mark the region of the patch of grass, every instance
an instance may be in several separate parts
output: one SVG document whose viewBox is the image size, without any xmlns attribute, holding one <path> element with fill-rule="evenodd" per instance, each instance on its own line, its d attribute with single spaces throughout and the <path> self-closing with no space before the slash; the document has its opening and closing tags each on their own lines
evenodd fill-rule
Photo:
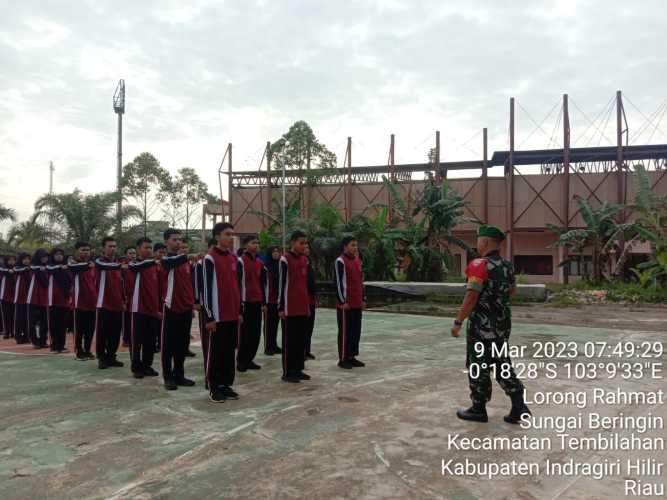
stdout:
<svg viewBox="0 0 667 500">
<path fill-rule="evenodd" d="M 569 295 L 565 294 L 560 294 L 552 300 L 547 303 L 546 307 L 556 308 L 561 309 L 573 307 L 576 308 L 580 308 L 582 304 L 575 298 Z"/>
</svg>

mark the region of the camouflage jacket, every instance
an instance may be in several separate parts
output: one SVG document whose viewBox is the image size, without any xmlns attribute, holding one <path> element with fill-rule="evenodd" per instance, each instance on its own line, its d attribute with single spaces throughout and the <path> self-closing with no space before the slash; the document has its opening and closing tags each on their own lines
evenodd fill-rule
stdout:
<svg viewBox="0 0 667 500">
<path fill-rule="evenodd" d="M 510 291 L 515 285 L 515 277 L 512 264 L 502 258 L 498 252 L 493 252 L 483 257 L 472 261 L 465 272 L 468 278 L 467 288 L 480 293 L 476 306 L 470 315 L 467 328 L 468 334 L 485 339 L 503 339 L 509 338 L 511 327 Z"/>
</svg>

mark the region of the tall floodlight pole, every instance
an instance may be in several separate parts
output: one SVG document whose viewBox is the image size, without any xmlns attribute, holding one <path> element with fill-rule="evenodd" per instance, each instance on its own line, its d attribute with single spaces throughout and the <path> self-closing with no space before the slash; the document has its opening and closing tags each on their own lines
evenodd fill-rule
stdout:
<svg viewBox="0 0 667 500">
<path fill-rule="evenodd" d="M 53 193 L 53 176 L 55 169 L 53 162 L 51 160 L 49 167 L 50 176 L 49 179 L 49 194 L 52 195 Z"/>
<path fill-rule="evenodd" d="M 125 111 L 125 84 L 123 79 L 120 79 L 113 96 L 113 108 L 118 117 L 117 148 L 117 197 L 116 232 L 119 236 L 122 231 L 122 192 L 121 188 L 122 166 L 122 117 Z"/>
</svg>

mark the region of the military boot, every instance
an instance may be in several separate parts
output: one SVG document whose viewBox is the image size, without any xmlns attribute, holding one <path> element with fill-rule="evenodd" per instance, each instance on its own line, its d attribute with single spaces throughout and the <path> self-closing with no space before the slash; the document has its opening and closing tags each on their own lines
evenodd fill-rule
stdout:
<svg viewBox="0 0 667 500">
<path fill-rule="evenodd" d="M 458 410 L 456 413 L 458 418 L 465 420 L 480 422 L 488 422 L 488 416 L 486 410 L 485 404 L 481 403 L 474 403 L 469 409 L 465 410 Z"/>
<path fill-rule="evenodd" d="M 504 417 L 504 422 L 515 424 L 519 424 L 523 415 L 532 415 L 524 400 L 523 391 L 515 393 L 511 396 L 512 405 L 510 413 Z"/>
</svg>

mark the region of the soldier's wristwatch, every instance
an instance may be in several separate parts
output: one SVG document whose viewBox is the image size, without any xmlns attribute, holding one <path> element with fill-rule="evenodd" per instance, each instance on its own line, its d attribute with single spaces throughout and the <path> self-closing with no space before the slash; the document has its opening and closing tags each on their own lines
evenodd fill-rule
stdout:
<svg viewBox="0 0 667 500">
<path fill-rule="evenodd" d="M 454 320 L 454 325 L 457 326 L 462 326 L 463 322 L 457 319 Z"/>
</svg>

